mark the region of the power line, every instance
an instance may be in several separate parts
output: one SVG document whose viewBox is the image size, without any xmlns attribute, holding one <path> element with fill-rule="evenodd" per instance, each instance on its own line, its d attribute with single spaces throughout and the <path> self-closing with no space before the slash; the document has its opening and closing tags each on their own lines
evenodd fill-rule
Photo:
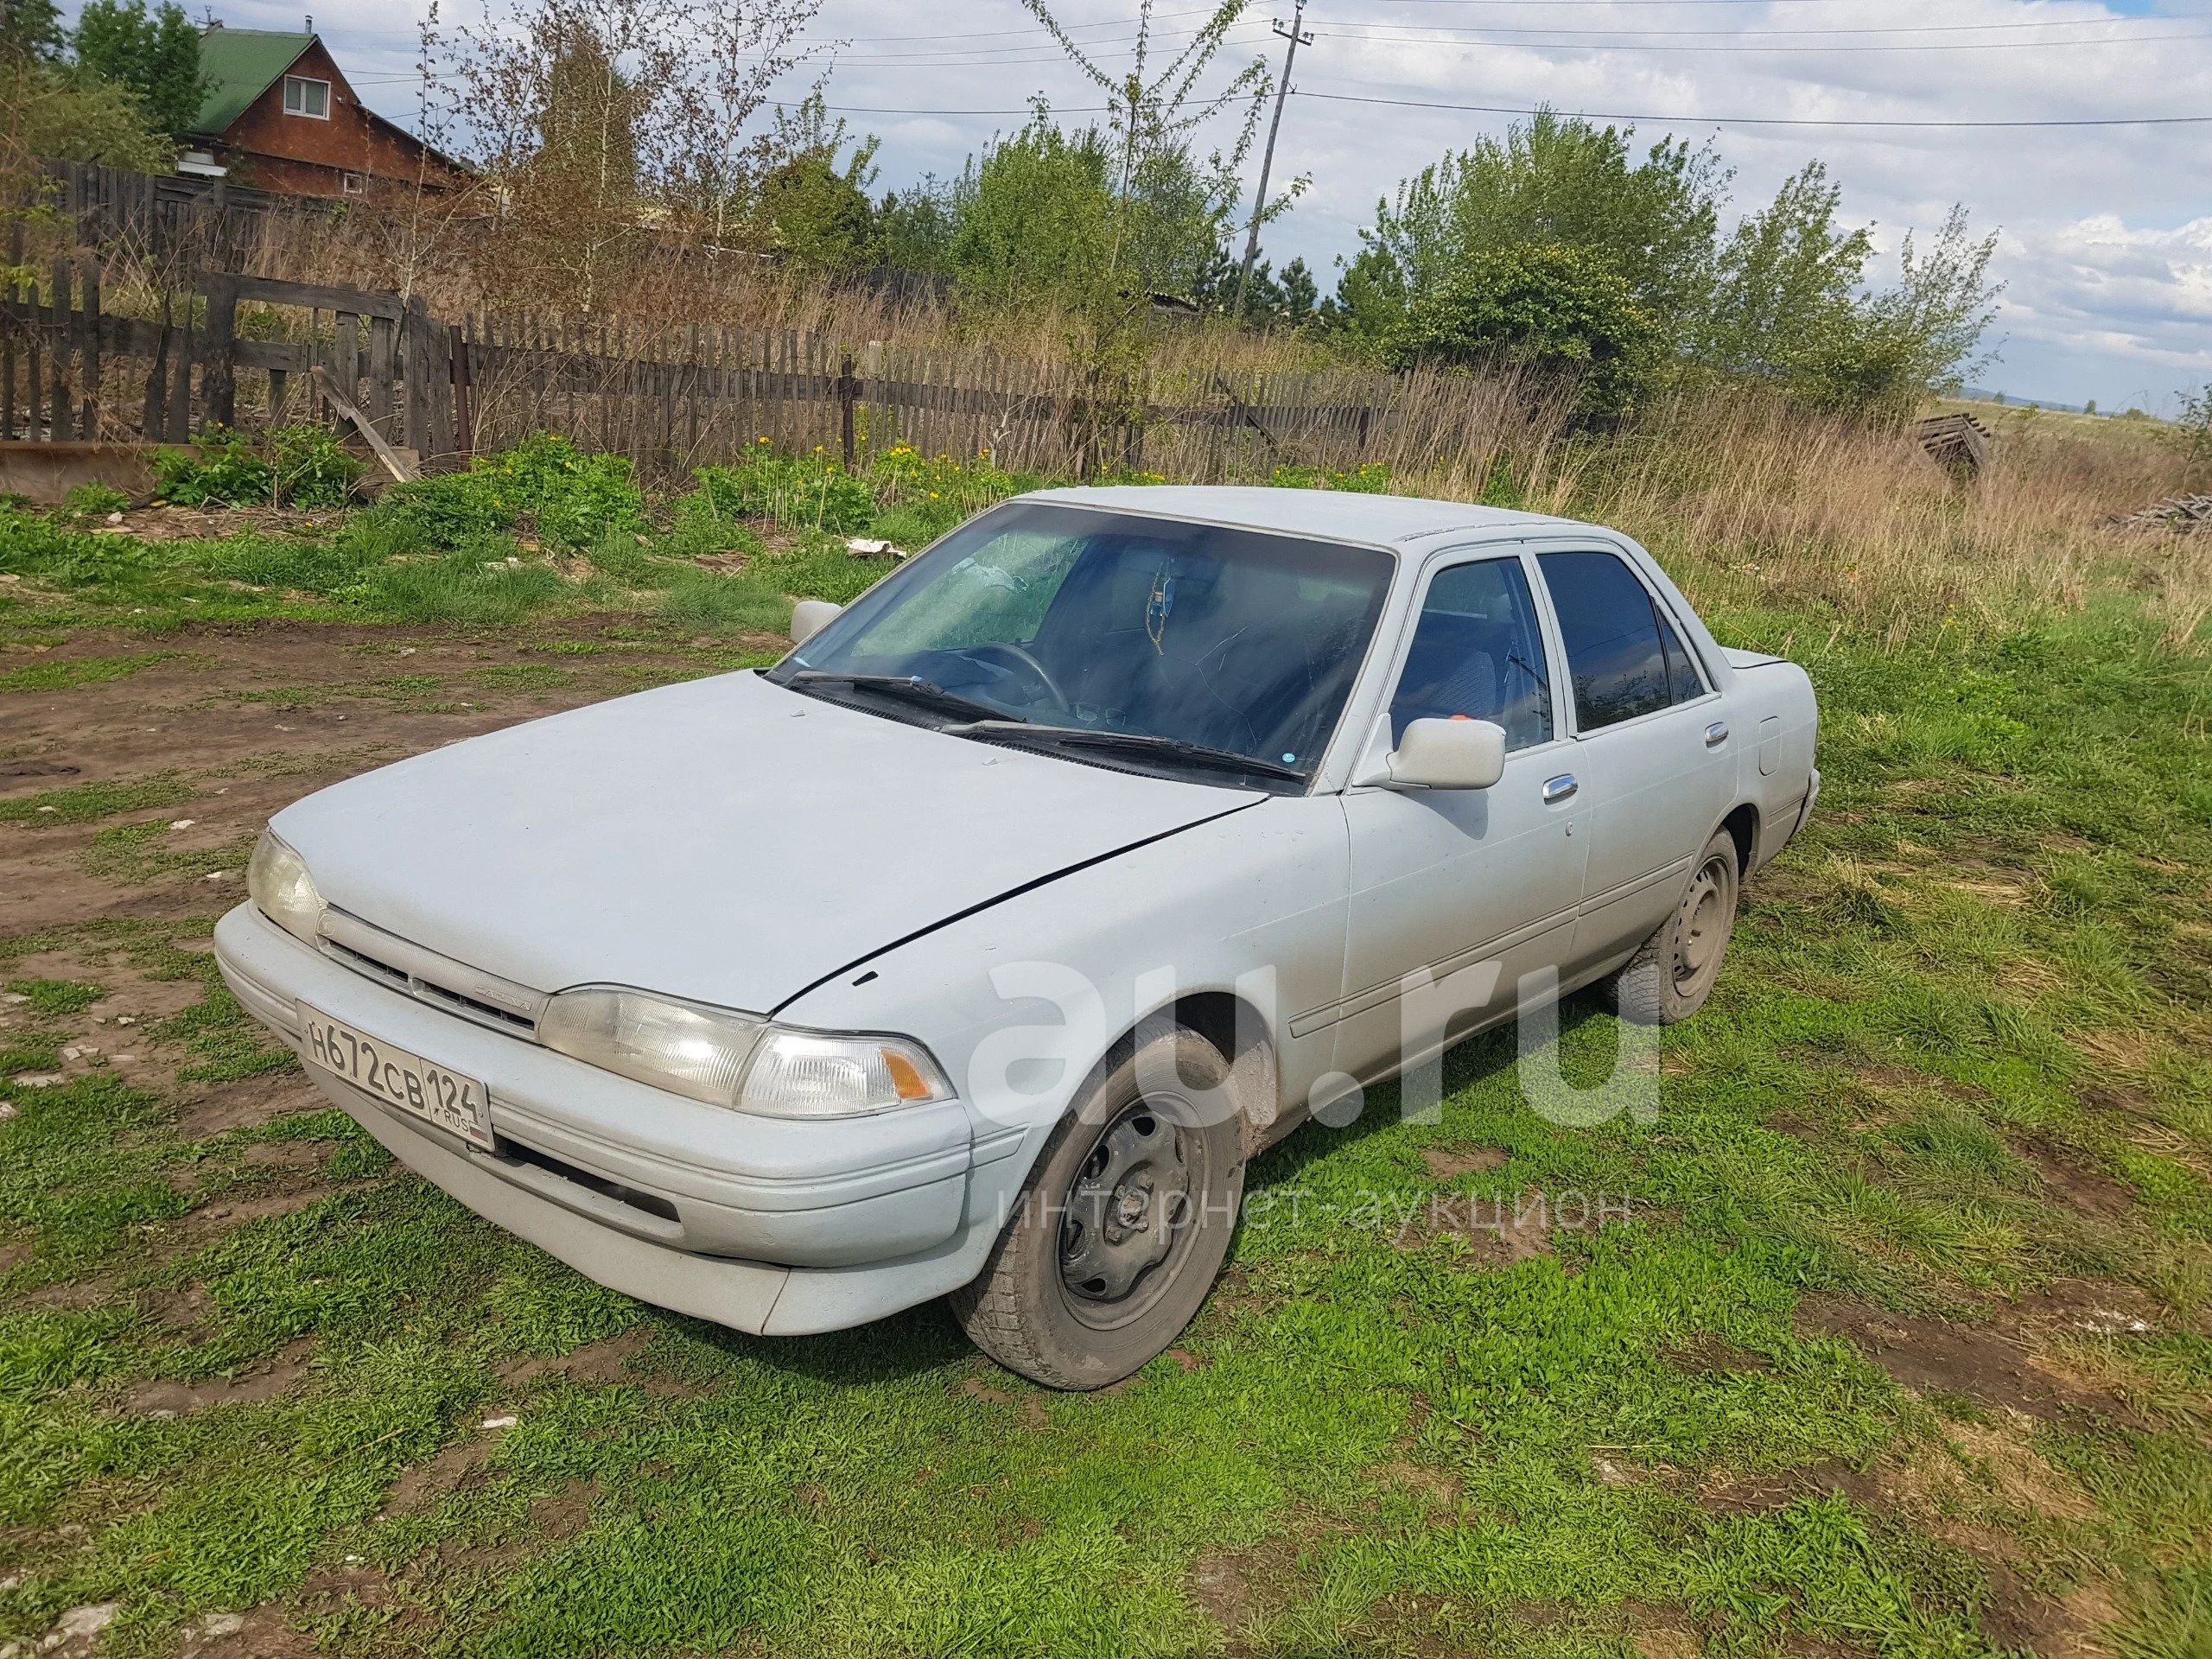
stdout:
<svg viewBox="0 0 2212 1659">
<path fill-rule="evenodd" d="M 2212 114 L 2167 116 L 1928 120 L 1846 118 L 1758 117 L 1610 112 L 1521 106 L 1505 106 L 1317 92 L 1297 87 L 1294 96 L 1357 105 L 1526 116 L 1545 113 L 1586 119 L 1688 125 L 1859 128 L 1873 129 L 1947 130 L 2121 127 L 2212 124 Z"/>
<path fill-rule="evenodd" d="M 1332 37 L 1376 44 L 1430 44 L 1515 47 L 1520 49 L 1620 53 L 1681 53 L 1785 54 L 1943 53 L 1995 50 L 2134 47 L 2164 41 L 2212 38 L 2212 31 L 2199 29 L 2160 34 L 2060 40 L 1878 42 L 1791 45 L 1744 44 L 1740 40 L 1685 44 L 1628 41 L 1491 39 L 1458 35 L 1384 35 L 1349 34 L 1336 29 L 1321 31 Z M 1744 31 L 1744 35 L 1787 35 L 1799 31 Z"/>
<path fill-rule="evenodd" d="M 1990 22 L 1958 24 L 1872 24 L 1778 29 L 1585 28 L 1548 25 L 1505 25 L 1471 24 L 1458 31 L 1448 28 L 1409 35 L 1408 38 L 1433 39 L 1456 34 L 1620 36 L 1726 36 L 1732 39 L 1751 36 L 1802 38 L 1839 35 L 1971 34 L 2014 30 L 2089 28 L 2126 28 L 2132 24 L 2183 22 L 2190 14 Z M 1345 30 L 1407 32 L 1398 24 L 1353 22 L 1332 26 Z"/>
</svg>

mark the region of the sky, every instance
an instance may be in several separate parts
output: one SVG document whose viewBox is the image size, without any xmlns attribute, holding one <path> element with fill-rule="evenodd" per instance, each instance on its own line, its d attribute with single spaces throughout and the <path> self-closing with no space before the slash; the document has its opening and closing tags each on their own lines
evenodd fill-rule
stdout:
<svg viewBox="0 0 2212 1659">
<path fill-rule="evenodd" d="M 1976 230 L 1999 232 L 1994 273 L 2006 285 L 1979 385 L 2022 398 L 2172 412 L 2181 392 L 2212 383 L 2212 124 L 1962 125 L 2212 115 L 2212 0 L 1311 0 L 1276 153 L 1275 182 L 1306 175 L 1311 185 L 1289 213 L 1267 228 L 1262 253 L 1277 265 L 1302 256 L 1326 291 L 1380 199 L 1402 178 L 1541 104 L 1602 117 L 1635 116 L 1639 145 L 1668 135 L 1717 143 L 1738 213 L 1763 204 L 1785 176 L 1816 156 L 1841 185 L 1846 218 L 1874 226 L 1878 279 L 1909 231 L 1929 236 L 1959 201 Z M 1100 98 L 1015 0 L 824 0 L 809 35 L 835 53 L 827 99 L 859 129 L 881 135 L 878 190 L 957 173 L 968 153 L 1020 122 L 1033 94 L 1071 112 Z M 410 127 L 420 111 L 414 13 L 390 0 L 321 0 L 314 22 L 366 102 Z M 1063 0 L 1056 14 L 1113 69 L 1128 66 L 1138 0 Z M 1279 71 L 1290 5 L 1254 4 L 1217 60 L 1219 79 L 1262 54 Z M 213 14 L 235 26 L 298 29 L 303 15 L 276 0 L 217 0 Z M 1154 27 L 1171 45 L 1205 18 L 1204 0 L 1158 0 Z M 477 16 L 482 0 L 442 0 L 447 22 Z"/>
</svg>

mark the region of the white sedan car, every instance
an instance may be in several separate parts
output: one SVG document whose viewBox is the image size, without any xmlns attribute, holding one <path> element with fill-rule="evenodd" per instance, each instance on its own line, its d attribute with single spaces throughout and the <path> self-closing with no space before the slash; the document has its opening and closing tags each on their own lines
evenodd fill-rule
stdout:
<svg viewBox="0 0 2212 1659">
<path fill-rule="evenodd" d="M 1805 674 L 1781 659 L 1720 648 L 1649 556 L 1618 532 L 1558 519 L 1411 498 L 1245 488 L 1094 488 L 1041 492 L 995 506 L 904 564 L 847 609 L 802 605 L 792 652 L 773 668 L 676 684 L 480 736 L 325 789 L 277 814 L 216 942 L 224 975 L 244 1004 L 298 1051 L 315 1082 L 405 1163 L 474 1210 L 609 1287 L 749 1332 L 791 1335 L 848 1327 L 942 1295 L 986 1352 L 1043 1383 L 1090 1389 L 1124 1376 L 1168 1345 L 1199 1307 L 1230 1243 L 1248 1159 L 1311 1115 L 1528 1005 L 1602 981 L 1625 1018 L 1662 1023 L 1694 1012 L 1716 981 L 1742 880 L 1778 852 L 1814 807 L 1815 702 Z"/>
</svg>

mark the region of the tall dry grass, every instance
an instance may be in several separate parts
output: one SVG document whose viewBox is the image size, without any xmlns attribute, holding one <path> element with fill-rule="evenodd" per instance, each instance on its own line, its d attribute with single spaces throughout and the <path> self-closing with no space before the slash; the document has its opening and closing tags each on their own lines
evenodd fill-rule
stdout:
<svg viewBox="0 0 2212 1659">
<path fill-rule="evenodd" d="M 2114 529 L 2110 518 L 2207 483 L 2154 424 L 2000 413 L 1994 459 L 1978 477 L 1961 480 L 1930 462 L 1899 425 L 1808 412 L 1755 391 L 1685 392 L 1646 410 L 1625 429 L 1597 435 L 1575 429 L 1569 391 L 1510 373 L 1388 377 L 1336 359 L 1313 340 L 1183 320 L 1155 327 L 1147 372 L 1154 400 L 1195 411 L 1230 411 L 1267 376 L 1272 404 L 1320 411 L 1266 438 L 1236 423 L 1166 418 L 1144 433 L 1143 466 L 1179 481 L 1251 481 L 1283 465 L 1387 464 L 1399 489 L 1453 499 L 1510 499 L 1530 509 L 1615 524 L 1650 546 L 1700 597 L 1733 602 L 1815 604 L 1900 638 L 1951 621 L 1986 622 L 2080 606 L 2101 590 L 2135 594 L 2175 645 L 2203 646 L 2212 619 L 2212 544 Z M 948 380 L 983 353 L 1074 372 L 1080 329 L 1047 308 L 977 321 L 942 303 L 822 283 L 747 256 L 677 251 L 640 261 L 623 289 L 622 315 L 647 327 L 695 323 L 793 331 L 858 348 L 873 340 L 940 367 Z M 270 214 L 246 255 L 254 274 L 414 295 L 450 317 L 516 302 L 492 276 L 502 270 L 496 226 L 429 199 L 402 198 L 372 211 Z M 1329 416 L 1332 409 L 1370 408 L 1369 420 Z"/>
<path fill-rule="evenodd" d="M 2181 454 L 2153 423 L 2004 420 L 1989 466 L 1963 479 L 1931 462 L 1904 426 L 1809 412 L 1766 393 L 1718 391 L 1675 396 L 1605 437 L 1556 435 L 1548 445 L 1504 448 L 1518 503 L 1531 510 L 1604 522 L 1637 537 L 1700 598 L 1745 604 L 1815 605 L 1901 639 L 1950 626 L 2013 623 L 2038 612 L 2076 609 L 2099 592 L 2127 591 L 2155 616 L 2168 643 L 2193 649 L 2212 642 L 2212 546 L 2201 538 L 2125 531 L 2109 521 L 2195 483 Z M 1401 474 L 1402 487 L 1453 499 L 1478 499 L 1496 462 L 1475 446 L 1467 462 Z"/>
</svg>

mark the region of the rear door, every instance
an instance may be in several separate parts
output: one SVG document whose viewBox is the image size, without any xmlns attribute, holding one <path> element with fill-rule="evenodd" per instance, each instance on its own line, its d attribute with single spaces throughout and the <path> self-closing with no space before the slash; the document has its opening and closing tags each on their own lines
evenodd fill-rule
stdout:
<svg viewBox="0 0 2212 1659">
<path fill-rule="evenodd" d="M 1576 965 L 1586 968 L 1629 952 L 1651 933 L 1679 899 L 1683 877 L 1726 808 L 1738 741 L 1721 719 L 1721 700 L 1668 606 L 1619 553 L 1595 547 L 1547 550 L 1535 557 L 1564 652 L 1573 736 L 1563 764 L 1588 815 L 1587 861 L 1572 952 Z"/>
<path fill-rule="evenodd" d="M 1499 556 L 1449 558 L 1428 571 L 1412 632 L 1401 652 L 1391 704 L 1367 753 L 1385 755 L 1412 718 L 1461 716 L 1494 721 L 1507 729 L 1509 749 L 1503 778 L 1488 790 L 1414 791 L 1357 785 L 1342 795 L 1350 835 L 1351 874 L 1344 1000 L 1338 1007 L 1337 1067 L 1363 1079 L 1421 1062 L 1439 1046 L 1510 1010 L 1522 974 L 1560 961 L 1572 938 L 1584 844 L 1576 831 L 1577 805 L 1547 796 L 1546 781 L 1566 768 L 1555 685 L 1529 564 L 1516 552 Z"/>
</svg>

